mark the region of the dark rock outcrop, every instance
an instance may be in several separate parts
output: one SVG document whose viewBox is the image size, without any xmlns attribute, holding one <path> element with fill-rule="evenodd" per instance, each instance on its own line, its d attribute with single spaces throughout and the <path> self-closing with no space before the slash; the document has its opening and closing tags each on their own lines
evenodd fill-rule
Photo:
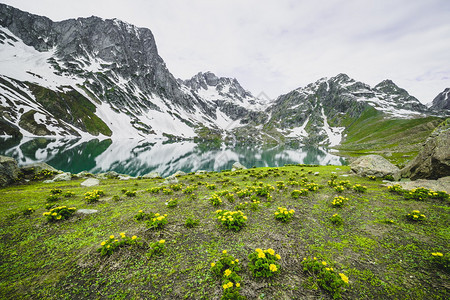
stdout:
<svg viewBox="0 0 450 300">
<path fill-rule="evenodd" d="M 402 169 L 402 176 L 409 177 L 414 180 L 417 179 L 436 179 L 450 175 L 450 118 L 448 118 L 434 130 L 430 137 L 426 141 L 422 150 L 417 156 Z"/>
<path fill-rule="evenodd" d="M 17 179 L 18 181 L 19 169 L 16 160 L 13 158 L 4 156 L 0 156 L 0 187 L 3 187 L 15 182 Z"/>
<path fill-rule="evenodd" d="M 448 111 L 450 111 L 450 88 L 446 88 L 446 89 L 435 97 L 432 102 L 431 109 L 437 112 Z"/>
</svg>

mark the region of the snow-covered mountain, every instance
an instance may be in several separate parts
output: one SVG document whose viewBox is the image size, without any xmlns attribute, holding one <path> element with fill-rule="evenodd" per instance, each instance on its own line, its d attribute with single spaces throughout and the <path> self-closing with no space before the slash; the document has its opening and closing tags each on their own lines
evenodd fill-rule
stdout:
<svg viewBox="0 0 450 300">
<path fill-rule="evenodd" d="M 48 18 L 32 15 L 0 3 L 0 50 L 2 121 L 3 134 L 19 133 L 26 135 L 48 135 L 52 136 L 69 135 L 83 136 L 100 134 L 114 138 L 144 136 L 158 137 L 173 136 L 192 138 L 197 136 L 196 130 L 203 127 L 222 128 L 228 123 L 236 122 L 238 115 L 228 116 L 226 107 L 233 103 L 232 95 L 243 95 L 234 106 L 234 112 L 239 107 L 239 115 L 245 115 L 250 102 L 255 101 L 254 97 L 243 89 L 236 80 L 219 78 L 229 82 L 215 87 L 224 97 L 211 99 L 210 88 L 204 96 L 199 89 L 193 89 L 176 80 L 168 70 L 158 53 L 153 35 L 149 29 L 139 28 L 118 20 L 104 20 L 96 17 L 72 19 L 54 23 Z M 89 118 L 83 113 L 78 116 L 75 107 L 66 107 L 68 93 L 81 100 L 87 107 Z M 95 123 L 83 127 L 84 122 L 96 117 Z M 218 101 L 227 102 L 220 112 Z"/>
<path fill-rule="evenodd" d="M 345 137 L 347 125 L 357 119 L 369 108 L 373 108 L 391 118 L 416 118 L 432 112 L 389 79 L 373 87 L 350 78 L 345 73 L 329 79 L 324 78 L 272 100 L 260 99 L 244 89 L 236 79 L 219 77 L 210 72 L 200 73 L 187 80 L 176 79 L 167 68 L 157 49 L 154 37 L 149 29 L 137 27 L 116 19 L 108 20 L 95 17 L 73 19 L 55 22 L 47 18 L 30 14 L 0 3 L 0 135 L 45 136 L 109 137 L 113 139 L 130 138 L 212 139 L 229 141 L 268 142 L 278 143 L 291 140 L 314 144 L 337 145 Z"/>
<path fill-rule="evenodd" d="M 439 112 L 445 112 L 448 114 L 450 111 L 450 88 L 446 88 L 443 92 L 439 93 L 433 100 L 430 108 L 435 111 Z"/>
</svg>

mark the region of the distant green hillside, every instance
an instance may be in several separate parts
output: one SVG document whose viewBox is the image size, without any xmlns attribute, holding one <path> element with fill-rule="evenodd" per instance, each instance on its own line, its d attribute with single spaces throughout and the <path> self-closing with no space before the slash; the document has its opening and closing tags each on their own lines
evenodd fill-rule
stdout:
<svg viewBox="0 0 450 300">
<path fill-rule="evenodd" d="M 401 166 L 408 160 L 417 154 L 423 143 L 430 134 L 444 119 L 437 117 L 429 117 L 410 119 L 393 119 L 387 118 L 385 114 L 369 106 L 358 119 L 354 120 L 350 118 L 346 119 L 343 123 L 348 128 L 343 132 L 346 136 L 342 144 L 336 148 L 344 155 L 355 156 L 372 153 L 380 154 L 393 162 Z"/>
</svg>

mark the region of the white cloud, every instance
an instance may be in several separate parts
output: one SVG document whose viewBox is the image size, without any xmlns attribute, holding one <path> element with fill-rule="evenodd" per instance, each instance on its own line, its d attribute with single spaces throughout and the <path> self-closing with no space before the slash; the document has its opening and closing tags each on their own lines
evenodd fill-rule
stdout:
<svg viewBox="0 0 450 300">
<path fill-rule="evenodd" d="M 284 0 L 280 1 L 232 0 L 223 1 L 197 0 L 148 1 L 140 0 L 129 1 L 109 0 L 86 1 L 15 0 L 3 2 L 33 13 L 47 16 L 55 20 L 95 15 L 105 18 L 118 18 L 141 27 L 150 28 L 154 33 L 160 54 L 166 62 L 169 69 L 176 77 L 188 78 L 200 71 L 210 70 L 220 76 L 236 77 L 244 87 L 250 90 L 256 95 L 262 90 L 272 98 L 320 78 L 334 76 L 341 72 L 373 86 L 388 77 L 423 102 L 430 101 L 445 88 L 450 86 L 450 0 L 386 0 L 372 1 L 350 0 L 318 0 L 306 1 Z"/>
</svg>

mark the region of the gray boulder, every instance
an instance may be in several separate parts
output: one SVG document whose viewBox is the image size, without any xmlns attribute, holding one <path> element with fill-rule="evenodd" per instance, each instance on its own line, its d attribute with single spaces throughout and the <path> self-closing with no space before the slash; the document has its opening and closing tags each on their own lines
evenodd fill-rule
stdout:
<svg viewBox="0 0 450 300">
<path fill-rule="evenodd" d="M 145 179 L 150 179 L 162 177 L 161 176 L 159 172 L 152 171 L 152 172 L 146 174 L 141 177 Z"/>
<path fill-rule="evenodd" d="M 4 156 L 0 156 L 0 186 L 5 186 L 12 183 L 18 179 L 19 169 L 16 160 L 13 158 Z"/>
<path fill-rule="evenodd" d="M 100 184 L 100 181 L 98 179 L 94 178 L 90 178 L 86 180 L 81 183 L 80 185 L 85 187 L 89 187 L 96 186 Z"/>
<path fill-rule="evenodd" d="M 390 175 L 394 177 L 394 179 L 398 180 L 400 176 L 400 169 L 381 156 L 377 155 L 367 155 L 358 158 L 350 164 L 351 170 L 355 173 L 360 176 L 370 176 L 383 177 L 387 175 Z"/>
<path fill-rule="evenodd" d="M 67 172 L 68 173 L 63 173 L 56 175 L 53 179 L 54 182 L 61 181 L 69 181 L 73 178 L 72 177 L 71 173 Z"/>
<path fill-rule="evenodd" d="M 449 118 L 437 127 L 426 141 L 422 150 L 419 154 L 402 169 L 402 176 L 409 177 L 414 180 L 417 179 L 435 179 L 447 176 L 450 176 L 450 118 Z"/>
<path fill-rule="evenodd" d="M 240 163 L 239 162 L 235 162 L 232 166 L 232 170 L 231 168 L 232 171 L 241 170 L 248 169 Z"/>
</svg>

